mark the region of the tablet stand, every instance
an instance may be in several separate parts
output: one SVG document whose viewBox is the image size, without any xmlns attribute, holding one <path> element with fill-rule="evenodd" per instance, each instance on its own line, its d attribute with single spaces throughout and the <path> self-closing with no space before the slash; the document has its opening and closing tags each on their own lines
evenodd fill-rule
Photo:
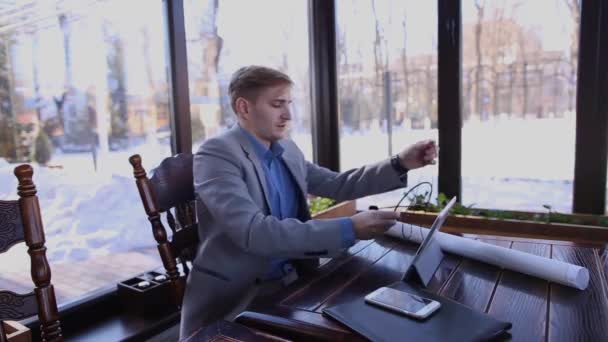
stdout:
<svg viewBox="0 0 608 342">
<path fill-rule="evenodd" d="M 402 280 L 407 281 L 412 281 L 424 287 L 427 287 L 439 265 L 442 261 L 444 256 L 439 244 L 433 235 L 425 248 L 418 256 L 417 260 L 410 265 L 404 275 Z"/>
</svg>

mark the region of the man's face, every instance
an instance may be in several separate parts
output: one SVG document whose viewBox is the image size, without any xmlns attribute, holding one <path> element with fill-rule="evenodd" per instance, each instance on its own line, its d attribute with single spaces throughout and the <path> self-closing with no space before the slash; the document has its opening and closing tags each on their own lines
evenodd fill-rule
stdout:
<svg viewBox="0 0 608 342">
<path fill-rule="evenodd" d="M 291 85 L 278 85 L 261 90 L 255 101 L 247 101 L 247 112 L 243 117 L 246 129 L 264 142 L 269 144 L 286 137 L 291 119 L 291 112 L 290 107 L 292 102 L 291 95 Z"/>
</svg>

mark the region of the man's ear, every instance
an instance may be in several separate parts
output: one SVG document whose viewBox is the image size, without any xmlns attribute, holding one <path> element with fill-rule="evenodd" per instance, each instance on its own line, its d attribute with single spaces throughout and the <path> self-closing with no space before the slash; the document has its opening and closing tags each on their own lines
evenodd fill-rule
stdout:
<svg viewBox="0 0 608 342">
<path fill-rule="evenodd" d="M 248 101 L 244 98 L 240 97 L 236 99 L 235 106 L 238 114 L 242 116 L 245 120 L 249 118 L 249 105 Z"/>
</svg>

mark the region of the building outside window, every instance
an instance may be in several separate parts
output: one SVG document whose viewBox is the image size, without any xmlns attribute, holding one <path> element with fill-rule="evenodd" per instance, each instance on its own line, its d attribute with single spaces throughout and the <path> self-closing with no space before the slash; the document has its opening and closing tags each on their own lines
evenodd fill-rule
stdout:
<svg viewBox="0 0 608 342">
<path fill-rule="evenodd" d="M 144 166 L 149 169 L 171 154 L 170 142 L 171 132 L 162 2 L 145 0 L 123 1 L 75 1 L 39 0 L 35 1 L 3 1 L 0 10 L 0 200 L 16 199 L 17 183 L 12 171 L 19 163 L 29 163 L 33 166 L 46 236 L 47 255 L 52 269 L 52 278 L 60 306 L 103 287 L 110 287 L 135 274 L 161 265 L 149 224 L 138 194 L 128 157 L 136 152 L 142 156 Z M 0 256 L 0 288 L 16 291 L 31 290 L 30 265 L 25 244 L 20 244 Z"/>
<path fill-rule="evenodd" d="M 418 1 L 374 1 L 351 0 L 347 1 L 336 1 L 337 23 L 336 41 L 337 49 L 341 169 L 346 170 L 385 159 L 417 141 L 425 139 L 438 139 L 437 118 L 437 1 L 422 2 Z M 437 195 L 437 164 L 409 172 L 408 179 L 409 187 L 426 181 L 432 185 L 434 199 Z M 403 194 L 402 189 L 377 196 L 368 197 L 358 201 L 359 209 L 365 209 L 370 205 L 389 206 L 397 204 Z M 423 185 L 412 194 L 423 194 L 431 191 L 431 186 Z"/>
<path fill-rule="evenodd" d="M 236 123 L 236 117 L 230 105 L 228 87 L 232 73 L 242 66 L 253 65 L 261 65 L 281 70 L 290 76 L 294 82 L 291 127 L 290 136 L 303 151 L 308 160 L 312 160 L 311 107 L 309 67 L 308 2 L 304 0 L 288 1 L 275 0 L 261 1 L 244 1 L 188 0 L 183 3 L 185 13 L 193 144 L 193 153 L 197 150 L 203 141 L 224 131 Z"/>
<path fill-rule="evenodd" d="M 559 212 L 572 212 L 572 185 L 574 173 L 577 67 L 580 24 L 580 0 L 500 1 L 469 0 L 462 3 L 462 41 L 463 61 L 462 70 L 463 122 L 462 183 L 463 203 L 475 207 L 513 210 L 546 211 L 545 205 Z"/>
</svg>

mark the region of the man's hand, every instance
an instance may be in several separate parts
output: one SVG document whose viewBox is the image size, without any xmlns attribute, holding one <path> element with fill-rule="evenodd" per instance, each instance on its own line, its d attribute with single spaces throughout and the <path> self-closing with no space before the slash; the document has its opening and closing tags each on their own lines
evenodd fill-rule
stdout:
<svg viewBox="0 0 608 342">
<path fill-rule="evenodd" d="M 391 211 L 384 211 L 372 210 L 370 211 L 365 211 L 357 214 L 351 217 L 353 224 L 353 228 L 355 236 L 358 240 L 369 240 L 381 235 L 391 227 L 396 224 L 396 220 L 400 217 L 400 213 Z"/>
<path fill-rule="evenodd" d="M 435 164 L 435 157 L 437 159 L 438 149 L 434 140 L 422 140 L 406 148 L 399 153 L 399 161 L 403 167 L 409 170 L 416 169 L 431 164 Z"/>
</svg>

